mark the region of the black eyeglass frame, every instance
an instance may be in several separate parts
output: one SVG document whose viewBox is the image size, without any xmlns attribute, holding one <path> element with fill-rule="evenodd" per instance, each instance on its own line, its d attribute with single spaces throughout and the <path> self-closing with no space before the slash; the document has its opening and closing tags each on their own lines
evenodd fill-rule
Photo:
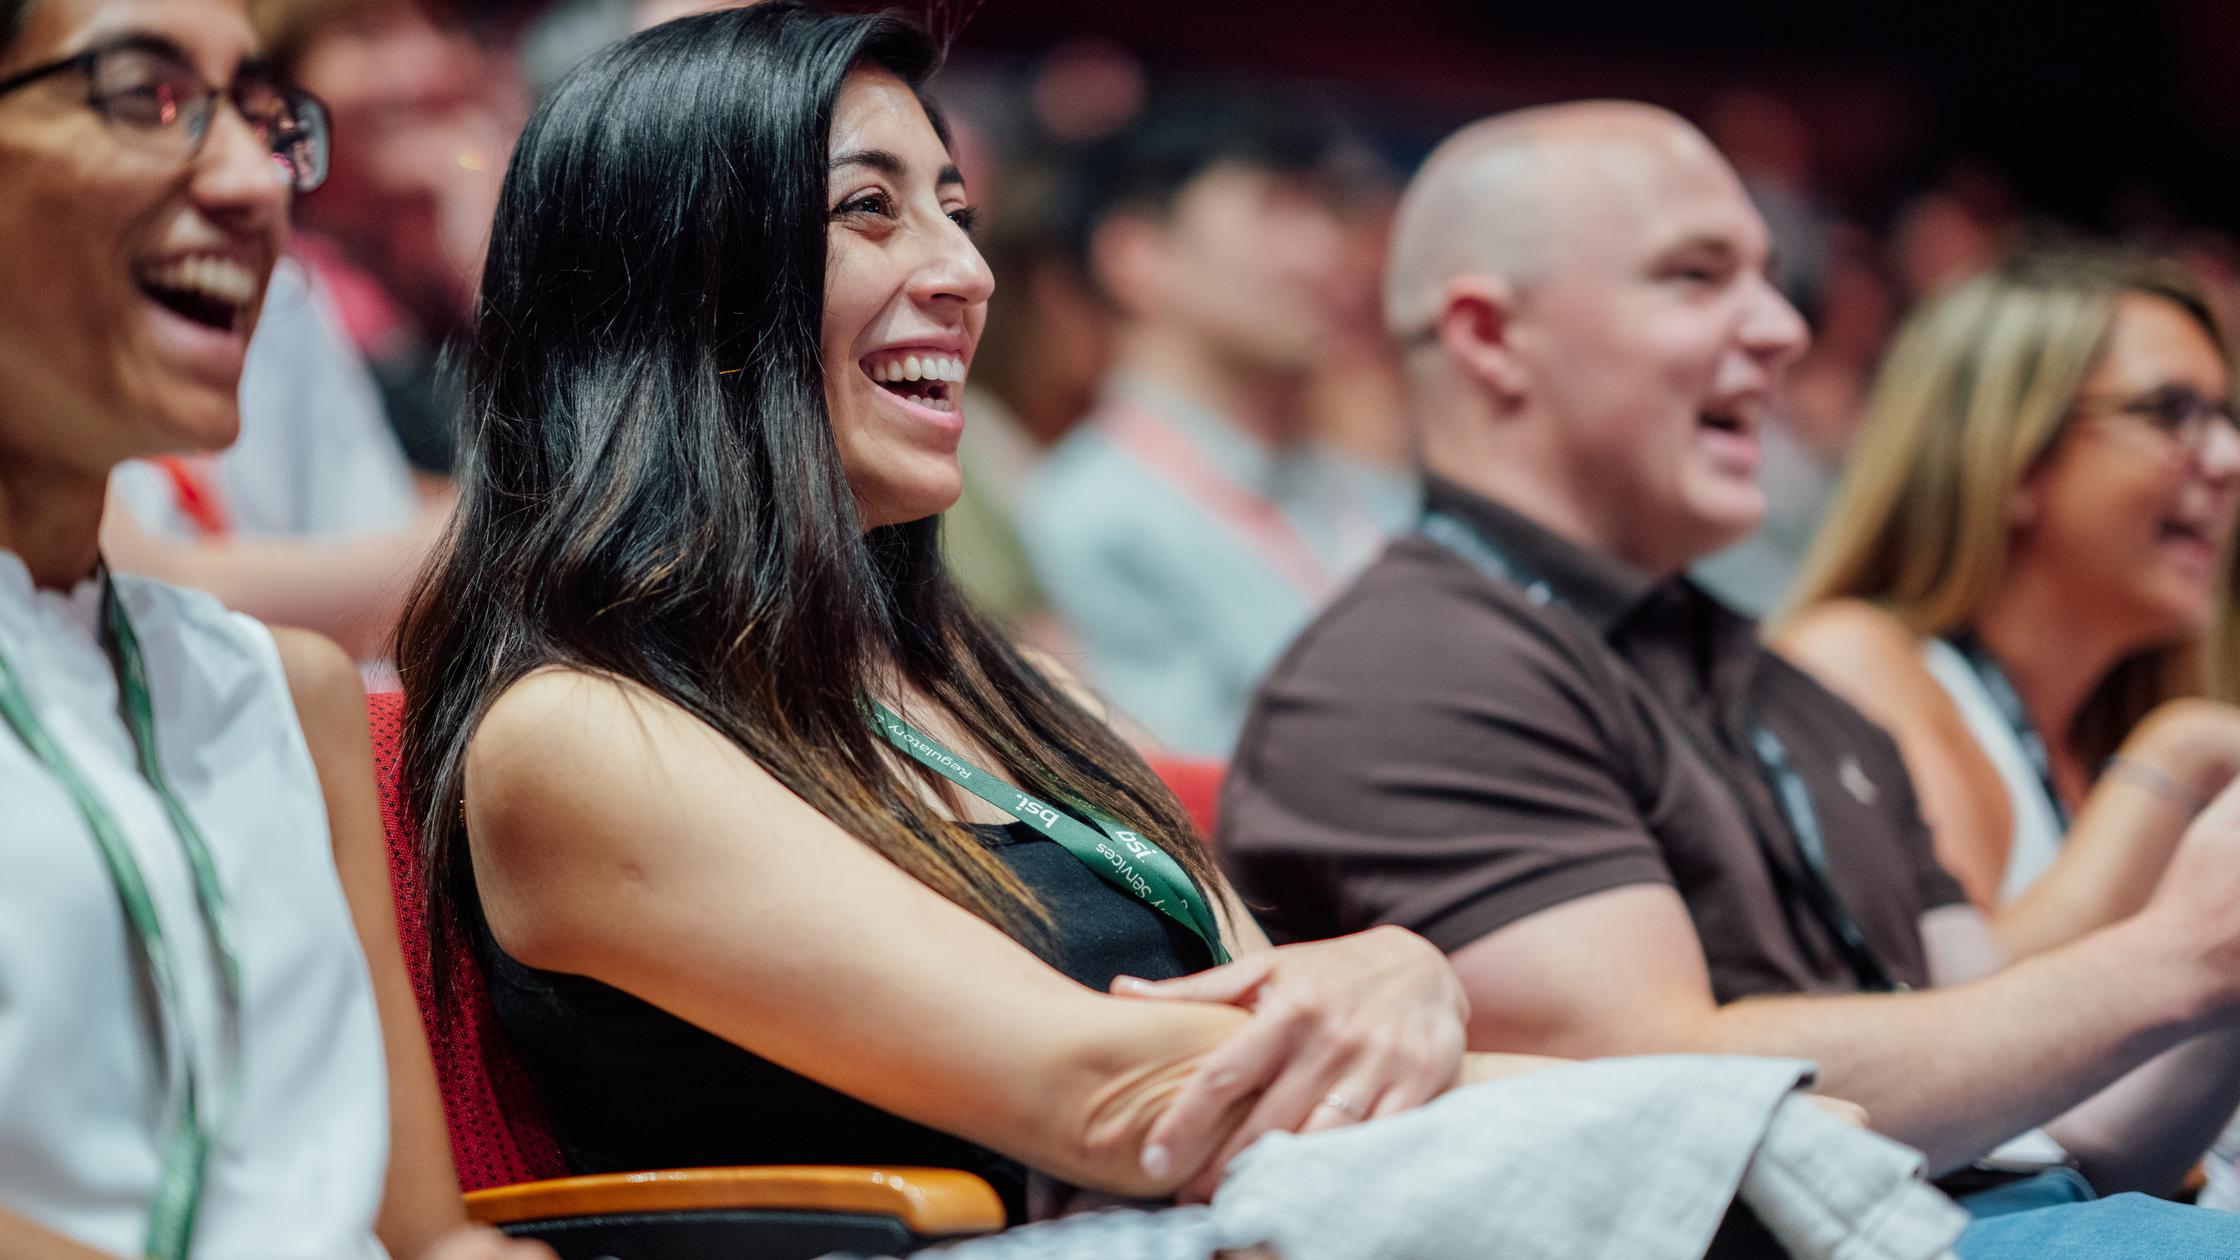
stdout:
<svg viewBox="0 0 2240 1260">
<path fill-rule="evenodd" d="M 246 63 L 224 89 L 209 83 L 191 66 L 182 50 L 167 40 L 141 35 L 110 41 L 57 60 L 30 67 L 0 81 L 0 97 L 55 76 L 76 72 L 86 76 L 88 106 L 112 126 L 145 131 L 138 125 L 115 118 L 99 89 L 97 69 L 103 58 L 122 52 L 136 51 L 170 59 L 201 85 L 201 123 L 188 122 L 190 141 L 182 158 L 191 161 L 205 146 L 219 97 L 224 97 L 244 120 L 253 125 L 240 97 L 244 84 L 265 87 L 277 92 L 295 118 L 315 117 L 317 126 L 278 131 L 264 138 L 270 154 L 285 163 L 290 174 L 289 186 L 298 196 L 316 190 L 326 179 L 332 144 L 331 111 L 311 93 L 262 73 L 256 62 Z M 316 165 L 307 174 L 290 149 L 315 135 L 319 143 Z"/>
<path fill-rule="evenodd" d="M 2139 420 L 2190 457 L 2197 458 L 2206 447 L 2215 425 L 2221 422 L 2236 434 L 2240 434 L 2240 410 L 2232 401 L 2201 395 L 2189 389 L 2164 387 L 2133 395 L 2089 395 L 2079 398 L 2076 409 L 2079 415 L 2123 416 Z"/>
</svg>

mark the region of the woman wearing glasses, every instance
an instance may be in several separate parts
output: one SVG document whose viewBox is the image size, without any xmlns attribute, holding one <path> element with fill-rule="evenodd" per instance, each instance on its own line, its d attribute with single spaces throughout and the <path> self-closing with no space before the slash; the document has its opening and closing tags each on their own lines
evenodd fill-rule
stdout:
<svg viewBox="0 0 2240 1260">
<path fill-rule="evenodd" d="M 1865 429 L 1775 644 L 1892 731 L 1917 786 L 1940 858 L 1989 916 L 1998 953 L 2011 960 L 2057 947 L 2136 911 L 2156 884 L 2186 823 L 2240 768 L 2240 713 L 2227 704 L 2240 686 L 2240 622 L 2234 618 L 2234 526 L 2240 507 L 2240 429 L 2234 421 L 2230 336 L 2197 286 L 2174 268 L 2104 251 L 2027 253 L 1927 304 L 1898 335 L 1871 396 Z M 2231 1157 L 2239 1128 L 2216 1143 L 2203 1204 L 2240 1206 Z M 2231 1054 L 2227 1039 L 2190 1046 L 2140 1071 L 2208 1082 L 2184 1056 Z M 2192 1125 L 2207 1146 L 2218 1114 L 2173 1092 L 2172 1125 Z"/>
<path fill-rule="evenodd" d="M 2231 697 L 2236 680 L 2231 543 L 2240 502 L 2240 441 L 2231 406 L 2230 341 L 2207 302 L 2183 273 L 2121 255 L 2069 251 L 2028 254 L 1931 302 L 1902 329 L 1879 376 L 1860 443 L 1804 571 L 1778 645 L 1894 732 L 1918 785 L 1942 861 L 1992 915 L 2003 949 L 2015 958 L 2056 946 L 2129 913 L 2145 900 L 2187 818 L 2240 767 L 2240 714 L 2201 697 Z"/>
<path fill-rule="evenodd" d="M 237 0 L 0 0 L 0 873 L 0 1250 L 12 1255 L 196 1257 L 498 1255 L 515 1246 L 462 1225 L 430 1069 L 396 944 L 355 670 L 333 646 L 236 617 L 202 596 L 104 570 L 97 547 L 107 473 L 125 458 L 220 449 L 233 438 L 242 360 L 295 194 L 320 182 L 328 140 L 321 109 L 260 72 L 246 15 Z"/>
</svg>

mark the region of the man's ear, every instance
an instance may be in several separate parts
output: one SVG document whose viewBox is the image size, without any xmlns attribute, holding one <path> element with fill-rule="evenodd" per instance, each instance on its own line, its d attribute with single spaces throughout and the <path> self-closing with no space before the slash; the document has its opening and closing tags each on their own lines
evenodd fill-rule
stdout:
<svg viewBox="0 0 2240 1260">
<path fill-rule="evenodd" d="M 1107 215 L 1091 232 L 1087 259 L 1093 282 L 1125 315 L 1139 316 L 1156 304 L 1165 260 L 1164 226 L 1152 215 L 1139 211 L 1124 210 Z"/>
<path fill-rule="evenodd" d="M 1512 323 L 1516 307 L 1513 287 L 1494 277 L 1465 274 L 1450 278 L 1442 288 L 1434 333 L 1441 347 L 1465 373 L 1507 400 L 1522 396 L 1526 377 L 1512 341 Z"/>
</svg>

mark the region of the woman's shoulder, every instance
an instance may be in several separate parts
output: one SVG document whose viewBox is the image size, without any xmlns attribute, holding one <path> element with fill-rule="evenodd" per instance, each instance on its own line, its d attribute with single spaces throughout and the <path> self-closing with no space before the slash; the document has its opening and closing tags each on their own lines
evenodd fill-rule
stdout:
<svg viewBox="0 0 2240 1260">
<path fill-rule="evenodd" d="M 1924 637 L 1890 611 L 1865 600 L 1842 598 L 1811 605 L 1787 618 L 1772 634 L 1772 647 L 1831 689 L 1872 714 L 1893 704 L 1916 704 L 1935 692 L 1936 684 L 1923 661 Z"/>
<path fill-rule="evenodd" d="M 691 737 L 691 728 L 707 729 L 678 706 L 649 689 L 613 676 L 567 666 L 549 665 L 531 671 L 498 691 L 470 733 L 465 751 L 469 792 L 488 799 L 490 789 L 539 783 L 560 776 L 587 777 L 595 782 L 610 779 L 621 765 Z"/>
<path fill-rule="evenodd" d="M 464 802 L 478 850 L 487 842 L 505 845 L 508 837 L 536 837 L 539 860 L 566 860 L 566 846 L 550 843 L 556 834 L 573 835 L 586 845 L 604 846 L 646 835 L 708 804 L 776 787 L 776 781 L 730 739 L 678 703 L 637 682 L 584 669 L 546 665 L 507 685 L 492 701 L 467 739 L 464 769 Z"/>
</svg>

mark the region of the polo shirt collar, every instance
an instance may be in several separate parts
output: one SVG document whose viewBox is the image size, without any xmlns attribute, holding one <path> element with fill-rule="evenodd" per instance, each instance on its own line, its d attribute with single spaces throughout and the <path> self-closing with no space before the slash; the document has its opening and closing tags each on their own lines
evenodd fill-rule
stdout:
<svg viewBox="0 0 2240 1260">
<path fill-rule="evenodd" d="M 1526 570 L 1549 585 L 1556 597 L 1602 636 L 1610 636 L 1659 594 L 1667 584 L 1650 574 L 1565 539 L 1510 508 L 1436 476 L 1428 476 L 1425 489 L 1425 510 L 1447 513 L 1469 524 Z"/>
</svg>

